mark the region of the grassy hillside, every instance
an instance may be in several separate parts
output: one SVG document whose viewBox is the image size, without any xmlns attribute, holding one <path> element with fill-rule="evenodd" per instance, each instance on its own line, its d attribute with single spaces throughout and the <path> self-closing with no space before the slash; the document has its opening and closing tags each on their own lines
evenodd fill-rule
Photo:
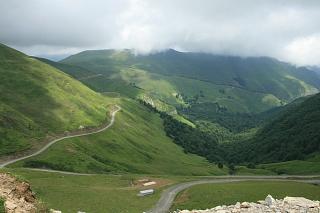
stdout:
<svg viewBox="0 0 320 213">
<path fill-rule="evenodd" d="M 47 136 L 78 129 L 80 125 L 85 126 L 92 126 L 101 124 L 106 118 L 108 99 L 96 93 L 59 70 L 49 65 L 6 46 L 0 44 L 0 89 L 1 93 L 0 100 L 0 156 L 17 152 L 30 148 L 39 144 L 39 140 L 43 139 Z"/>
<path fill-rule="evenodd" d="M 307 99 L 301 103 L 283 112 L 275 119 L 267 125 L 260 131 L 257 134 L 248 145 L 249 149 L 244 152 L 247 160 L 254 160 L 258 162 L 275 162 L 293 160 L 303 159 L 309 154 L 320 151 L 320 134 L 319 130 L 320 122 L 320 93 Z"/>
<path fill-rule="evenodd" d="M 184 153 L 182 149 L 171 141 L 166 135 L 163 129 L 163 122 L 158 115 L 142 105 L 130 100 L 122 100 L 120 104 L 123 109 L 117 114 L 115 125 L 106 131 L 94 135 L 64 140 L 56 144 L 40 155 L 26 160 L 13 166 L 41 167 L 62 170 L 90 173 L 125 173 L 160 174 L 189 175 L 214 175 L 225 174 L 224 170 L 220 170 L 214 165 L 207 162 L 204 158 L 194 155 Z"/>
<path fill-rule="evenodd" d="M 303 160 L 295 160 L 283 162 L 276 163 L 262 164 L 257 166 L 258 169 L 268 170 L 277 174 L 281 174 L 300 175 L 319 175 L 320 173 L 320 154 L 315 153 L 308 157 L 307 159 Z"/>
</svg>

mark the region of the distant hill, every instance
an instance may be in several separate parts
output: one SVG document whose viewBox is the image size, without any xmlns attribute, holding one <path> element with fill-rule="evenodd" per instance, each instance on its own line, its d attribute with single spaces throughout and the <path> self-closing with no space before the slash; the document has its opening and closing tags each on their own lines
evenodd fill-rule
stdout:
<svg viewBox="0 0 320 213">
<path fill-rule="evenodd" d="M 59 62 L 61 63 L 84 68 L 101 75 L 88 79 L 80 80 L 94 90 L 99 91 L 119 92 L 152 104 L 159 109 L 172 113 L 176 111 L 193 121 L 203 120 L 219 124 L 233 131 L 241 131 L 257 125 L 257 119 L 252 119 L 261 113 L 290 102 L 297 98 L 318 92 L 320 87 L 320 76 L 304 67 L 299 68 L 272 58 L 262 57 L 253 57 L 245 58 L 229 56 L 223 56 L 201 53 L 185 53 L 172 50 L 146 55 L 135 55 L 132 50 L 89 50 L 71 56 Z M 76 75 L 66 71 L 72 75 Z"/>
<path fill-rule="evenodd" d="M 46 136 L 58 134 L 67 131 L 78 129 L 80 125 L 85 126 L 93 126 L 101 124 L 106 118 L 108 99 L 93 91 L 63 72 L 49 65 L 15 50 L 4 45 L 0 44 L 0 89 L 1 93 L 0 100 L 0 156 L 15 153 L 38 145 Z"/>
<path fill-rule="evenodd" d="M 280 99 L 289 100 L 310 93 L 314 93 L 314 88 L 320 88 L 320 78 L 314 78 L 315 73 L 303 72 L 305 68 L 298 68 L 289 64 L 265 57 L 253 57 L 245 58 L 230 56 L 223 56 L 201 53 L 185 53 L 172 50 L 146 55 L 135 55 L 129 50 L 120 51 L 112 50 L 94 50 L 90 51 L 85 51 L 62 60 L 61 62 L 85 67 L 91 70 L 98 71 L 104 74 L 111 74 L 117 72 L 117 66 L 132 66 L 154 73 L 166 75 L 182 76 L 195 79 L 209 82 L 220 85 L 232 86 L 242 88 L 254 92 L 259 92 L 268 94 L 272 94 Z"/>
</svg>

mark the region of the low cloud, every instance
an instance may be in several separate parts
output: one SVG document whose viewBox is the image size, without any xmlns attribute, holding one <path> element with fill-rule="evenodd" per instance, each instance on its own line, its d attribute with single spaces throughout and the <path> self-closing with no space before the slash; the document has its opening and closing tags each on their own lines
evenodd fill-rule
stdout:
<svg viewBox="0 0 320 213">
<path fill-rule="evenodd" d="M 183 51 L 195 51 L 244 56 L 269 56 L 300 65 L 320 65 L 320 0 L 270 0 L 266 1 L 260 0 L 203 0 L 199 1 L 187 0 L 122 0 L 112 1 L 94 0 L 90 1 L 82 0 L 30 0 L 26 1 L 10 0 L 1 3 L 0 12 L 0 42 L 10 45 L 30 54 L 51 56 L 72 54 L 86 49 L 123 48 L 130 48 L 135 49 L 140 53 L 147 53 L 169 48 L 173 48 Z"/>
</svg>

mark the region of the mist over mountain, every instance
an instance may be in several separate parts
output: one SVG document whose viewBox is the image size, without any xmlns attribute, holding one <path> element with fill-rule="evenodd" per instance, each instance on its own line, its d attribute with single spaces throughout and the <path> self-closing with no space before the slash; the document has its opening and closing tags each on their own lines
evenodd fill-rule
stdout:
<svg viewBox="0 0 320 213">
<path fill-rule="evenodd" d="M 27 4 L 17 0 L 1 2 L 0 15 L 0 26 L 2 30 L 0 41 L 16 48 L 31 55 L 46 56 L 52 59 L 90 49 L 122 49 L 126 48 L 135 50 L 140 53 L 150 53 L 171 48 L 186 52 L 204 52 L 222 55 L 247 56 L 268 56 L 300 65 L 320 65 L 320 38 L 319 25 L 320 3 L 316 0 L 311 0 L 306 3 L 300 0 L 287 1 L 283 0 L 275 0 L 260 2 L 253 0 L 236 1 L 204 0 L 200 4 L 191 0 L 159 1 L 132 0 L 108 1 L 48 1 L 30 0 Z M 25 23 L 32 23 L 26 27 Z"/>
</svg>

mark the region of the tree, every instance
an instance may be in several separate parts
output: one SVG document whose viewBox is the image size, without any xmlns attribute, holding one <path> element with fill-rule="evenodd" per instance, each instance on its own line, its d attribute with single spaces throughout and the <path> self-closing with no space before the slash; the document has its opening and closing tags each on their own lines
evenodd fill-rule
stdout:
<svg viewBox="0 0 320 213">
<path fill-rule="evenodd" d="M 229 173 L 230 175 L 234 175 L 235 173 L 235 168 L 234 163 L 233 165 L 232 163 L 228 165 L 229 169 Z"/>
</svg>

